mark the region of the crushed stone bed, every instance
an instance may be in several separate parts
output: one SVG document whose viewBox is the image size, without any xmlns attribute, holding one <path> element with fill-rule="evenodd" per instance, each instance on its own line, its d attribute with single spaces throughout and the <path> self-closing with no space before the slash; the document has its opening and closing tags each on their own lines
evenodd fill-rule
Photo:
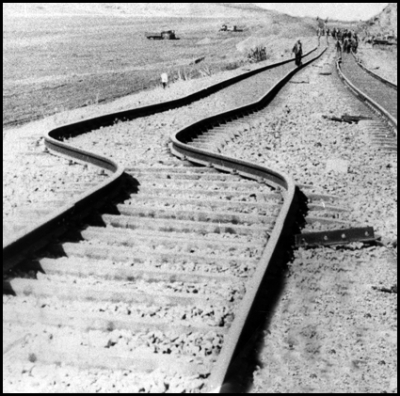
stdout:
<svg viewBox="0 0 400 396">
<path fill-rule="evenodd" d="M 362 122 L 357 125 L 337 124 L 322 118 L 322 114 L 369 113 L 343 87 L 335 75 L 320 75 L 321 68 L 332 61 L 329 54 L 316 63 L 320 67 L 309 67 L 294 78 L 301 83 L 288 85 L 257 122 L 253 122 L 246 134 L 227 142 L 222 149 L 223 154 L 280 170 L 293 176 L 298 183 L 313 184 L 317 193 L 339 195 L 341 205 L 352 210 L 346 214 L 346 220 L 372 226 L 381 236 L 385 245 L 366 247 L 361 244 L 352 244 L 345 248 L 298 249 L 291 263 L 283 292 L 263 336 L 259 358 L 262 365 L 254 374 L 253 393 L 286 392 L 397 392 L 397 386 L 397 321 L 396 295 L 377 292 L 371 286 L 390 286 L 396 281 L 397 241 L 397 158 L 385 156 L 370 144 L 370 137 Z M 107 156 L 109 147 L 113 148 L 112 157 L 126 166 L 159 166 L 165 164 L 179 165 L 179 160 L 171 159 L 167 146 L 171 133 L 199 119 L 237 105 L 237 98 L 225 97 L 224 101 L 205 99 L 183 108 L 113 126 L 73 139 L 73 144 L 89 147 L 89 142 L 97 152 Z M 3 366 L 3 386 L 15 391 L 94 392 L 200 392 L 206 378 L 170 376 L 162 372 L 138 375 L 128 370 L 112 372 L 100 369 L 80 370 L 63 364 L 58 369 L 28 361 L 15 366 L 6 362 Z M 159 310 L 151 305 L 130 307 L 127 303 L 84 304 L 80 308 L 103 314 L 116 313 L 124 317 L 133 315 L 171 320 L 187 315 L 195 322 L 215 326 L 232 320 L 231 311 L 209 306 L 171 307 Z M 207 271 L 207 266 L 186 262 L 170 264 L 149 259 L 146 263 L 165 270 Z M 210 270 L 245 277 L 254 270 L 250 264 L 224 264 Z M 348 173 L 325 172 L 326 158 L 339 158 L 349 162 Z M 108 346 L 126 348 L 132 336 L 124 333 L 109 334 L 112 339 L 104 340 Z M 62 311 L 67 303 L 45 298 L 40 300 L 50 310 Z M 223 339 L 214 335 L 216 342 L 206 353 L 218 348 Z M 251 236 L 243 236 L 239 241 L 255 242 Z M 15 304 L 4 296 L 2 304 Z M 11 334 L 11 329 L 3 326 L 3 334 Z M 16 335 L 24 335 L 24 329 L 16 329 Z M 238 236 L 230 235 L 226 239 L 234 241 Z M 159 339 L 153 333 L 147 340 Z M 317 223 L 306 229 L 316 230 Z M 191 353 L 192 343 L 184 353 Z M 58 377 L 51 376 L 51 372 L 58 372 Z M 133 143 L 136 150 L 128 150 Z M 31 304 L 28 297 L 23 304 Z M 165 348 L 155 342 L 156 348 Z"/>
<path fill-rule="evenodd" d="M 324 119 L 321 115 L 368 115 L 377 118 L 345 89 L 333 70 L 332 55 L 325 55 L 316 65 L 322 67 L 329 63 L 334 74 L 321 76 L 319 67 L 308 68 L 295 78 L 307 82 L 302 84 L 288 84 L 264 114 L 260 113 L 259 129 L 255 128 L 245 137 L 239 137 L 226 144 L 223 152 L 230 152 L 234 157 L 278 169 L 292 175 L 298 183 L 313 184 L 316 193 L 337 195 L 341 206 L 351 211 L 345 217 L 354 224 L 374 227 L 375 233 L 382 236 L 383 245 L 368 247 L 359 242 L 342 247 L 306 249 L 295 250 L 282 291 L 283 295 L 275 308 L 269 325 L 260 336 L 261 350 L 258 355 L 261 364 L 254 374 L 252 393 L 321 392 L 397 392 L 397 346 L 394 338 L 397 333 L 397 313 L 396 294 L 378 292 L 374 287 L 390 287 L 397 284 L 397 157 L 386 154 L 371 144 L 373 126 L 369 120 L 356 124 L 338 123 Z M 347 171 L 327 170 L 328 159 L 346 161 Z"/>
</svg>

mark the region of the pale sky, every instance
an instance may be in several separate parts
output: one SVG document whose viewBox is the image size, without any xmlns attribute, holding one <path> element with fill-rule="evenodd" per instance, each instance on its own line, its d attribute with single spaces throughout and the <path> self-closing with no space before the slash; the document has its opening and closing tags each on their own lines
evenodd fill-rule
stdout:
<svg viewBox="0 0 400 396">
<path fill-rule="evenodd" d="M 294 16 L 305 16 L 318 17 L 325 19 L 327 18 L 343 20 L 366 20 L 380 13 L 389 3 L 254 3 L 256 5 L 267 9 L 274 10 Z"/>
</svg>

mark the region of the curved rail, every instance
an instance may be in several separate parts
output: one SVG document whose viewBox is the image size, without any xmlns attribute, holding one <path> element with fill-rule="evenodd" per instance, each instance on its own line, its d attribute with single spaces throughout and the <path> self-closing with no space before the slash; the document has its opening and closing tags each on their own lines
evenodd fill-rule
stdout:
<svg viewBox="0 0 400 396">
<path fill-rule="evenodd" d="M 354 94 L 361 100 L 365 102 L 371 106 L 374 109 L 385 118 L 386 118 L 391 125 L 394 126 L 397 136 L 397 119 L 395 118 L 385 109 L 359 88 L 352 83 L 348 77 L 346 77 L 341 69 L 340 65 L 342 61 L 339 58 L 336 63 L 336 66 L 339 76 L 342 80 Z"/>
<path fill-rule="evenodd" d="M 239 75 L 210 86 L 188 95 L 174 100 L 133 109 L 109 114 L 62 126 L 48 132 L 45 137 L 45 145 L 52 151 L 59 155 L 71 157 L 95 165 L 113 172 L 113 176 L 96 187 L 80 196 L 74 201 L 66 205 L 42 220 L 39 224 L 22 231 L 11 240 L 6 242 L 3 246 L 3 272 L 13 267 L 26 257 L 45 245 L 49 239 L 62 233 L 77 216 L 81 217 L 91 209 L 95 203 L 106 198 L 111 194 L 115 194 L 124 170 L 122 166 L 109 159 L 72 146 L 61 141 L 65 139 L 85 133 L 98 128 L 112 125 L 116 121 L 125 121 L 154 114 L 187 105 L 193 102 L 206 97 L 226 87 L 259 73 L 294 61 L 294 57 L 287 60 L 265 66 Z M 318 49 L 314 48 L 302 56 L 305 57 Z"/>
<path fill-rule="evenodd" d="M 69 145 L 58 140 L 70 135 L 72 128 L 75 132 L 83 129 L 87 120 L 79 123 L 60 127 L 49 132 L 45 138 L 45 144 L 53 152 L 83 161 L 113 172 L 114 173 L 109 180 L 104 181 L 94 188 L 84 193 L 72 202 L 65 205 L 55 212 L 43 219 L 41 223 L 21 232 L 3 247 L 3 272 L 14 266 L 28 255 L 37 250 L 47 243 L 49 239 L 62 233 L 68 226 L 73 221 L 78 217 L 81 217 L 88 213 L 90 209 L 99 204 L 106 198 L 118 191 L 118 185 L 124 170 L 120 165 L 110 159 Z"/>
<path fill-rule="evenodd" d="M 235 355 L 246 321 L 249 316 L 263 279 L 279 243 L 290 235 L 290 230 L 296 208 L 295 182 L 289 176 L 271 169 L 225 156 L 205 151 L 186 144 L 199 134 L 202 127 L 227 122 L 233 119 L 256 111 L 266 106 L 295 73 L 321 56 L 326 49 L 317 56 L 298 68 L 291 71 L 267 93 L 255 102 L 202 120 L 191 125 L 174 134 L 171 138 L 171 152 L 177 156 L 195 163 L 214 167 L 221 170 L 234 172 L 240 175 L 255 179 L 263 179 L 269 184 L 282 187 L 286 190 L 284 202 L 258 267 L 246 289 L 246 293 L 238 309 L 239 315 L 235 317 L 218 359 L 215 369 L 211 375 L 208 387 L 209 392 L 223 391 L 224 385 L 229 381 L 228 374 L 229 367 Z"/>
<path fill-rule="evenodd" d="M 238 348 L 239 341 L 243 335 L 244 326 L 250 314 L 264 275 L 276 252 L 279 244 L 289 239 L 291 226 L 296 207 L 296 187 L 294 182 L 289 176 L 264 167 L 220 155 L 191 147 L 186 144 L 198 131 L 199 126 L 224 122 L 237 117 L 252 113 L 266 106 L 293 75 L 322 55 L 324 51 L 300 67 L 292 70 L 265 95 L 255 102 L 208 118 L 187 127 L 178 132 L 172 137 L 171 149 L 174 154 L 188 159 L 193 162 L 204 164 L 223 170 L 227 170 L 257 180 L 261 179 L 274 186 L 280 186 L 285 190 L 284 197 L 284 202 L 266 248 L 262 256 L 260 265 L 246 288 L 246 293 L 239 307 L 239 313 L 235 319 L 217 362 L 216 368 L 211 375 L 208 389 L 221 391 L 229 373 L 229 368 Z M 97 165 L 114 173 L 112 177 L 79 197 L 76 201 L 62 208 L 55 214 L 46 219 L 37 227 L 30 230 L 14 240 L 3 249 L 3 271 L 5 262 L 9 266 L 16 263 L 26 255 L 31 253 L 56 233 L 60 233 L 67 228 L 72 219 L 92 209 L 93 205 L 116 191 L 119 182 L 124 171 L 122 167 L 109 159 L 74 147 L 62 142 L 62 139 L 84 133 L 98 127 L 111 124 L 123 114 L 122 118 L 133 118 L 156 111 L 164 111 L 166 105 L 171 105 L 171 102 L 104 116 L 57 128 L 49 132 L 45 139 L 46 146 L 54 152 Z"/>
<path fill-rule="evenodd" d="M 397 86 L 396 84 L 392 82 L 373 72 L 365 66 L 362 62 L 360 58 L 357 58 L 353 51 L 352 52 L 354 58 L 358 65 L 365 71 L 378 80 L 396 90 L 397 90 Z"/>
</svg>

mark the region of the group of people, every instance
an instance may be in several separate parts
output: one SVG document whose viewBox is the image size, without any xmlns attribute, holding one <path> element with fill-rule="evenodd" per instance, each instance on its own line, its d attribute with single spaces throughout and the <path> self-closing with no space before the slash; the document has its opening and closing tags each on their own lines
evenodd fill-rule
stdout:
<svg viewBox="0 0 400 396">
<path fill-rule="evenodd" d="M 339 57 L 341 57 L 343 52 L 350 53 L 350 49 L 355 53 L 357 52 L 358 42 L 358 37 L 357 33 L 353 30 L 344 29 L 342 32 L 339 28 L 334 28 L 331 30 L 328 28 L 319 28 L 317 29 L 318 39 L 322 36 L 326 36 L 328 41 L 330 34 L 336 41 L 336 46 L 337 52 Z M 297 40 L 292 50 L 295 55 L 295 63 L 298 67 L 302 64 L 301 60 L 303 55 L 302 46 L 301 40 Z M 161 78 L 161 82 L 164 89 L 168 86 L 168 76 L 166 73 L 162 73 Z"/>
<path fill-rule="evenodd" d="M 335 34 L 333 37 L 336 39 L 336 47 L 338 56 L 341 56 L 343 52 L 346 53 L 350 53 L 351 50 L 353 53 L 357 53 L 359 38 L 357 34 L 354 30 L 345 29 L 341 31 L 342 30 L 334 28 Z"/>
<path fill-rule="evenodd" d="M 320 44 L 320 36 L 326 36 L 328 44 L 328 37 L 331 36 L 336 40 L 336 48 L 339 56 L 341 56 L 343 52 L 346 53 L 350 53 L 351 49 L 355 54 L 357 51 L 359 40 L 357 33 L 353 30 L 345 29 L 342 30 L 336 27 L 332 29 L 321 27 L 317 28 L 318 44 Z"/>
<path fill-rule="evenodd" d="M 326 37 L 327 45 L 329 42 L 329 37 L 331 34 L 332 33 L 330 29 L 328 28 L 322 27 L 318 27 L 317 29 L 318 45 L 320 45 L 320 39 L 323 35 L 324 36 Z"/>
</svg>

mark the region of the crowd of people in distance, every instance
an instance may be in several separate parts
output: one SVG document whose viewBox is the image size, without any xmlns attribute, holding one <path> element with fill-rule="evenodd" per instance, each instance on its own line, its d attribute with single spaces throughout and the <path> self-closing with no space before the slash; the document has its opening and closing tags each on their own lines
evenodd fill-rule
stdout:
<svg viewBox="0 0 400 396">
<path fill-rule="evenodd" d="M 353 53 L 357 53 L 358 46 L 359 42 L 359 38 L 357 34 L 354 30 L 344 29 L 335 28 L 331 29 L 323 27 L 319 27 L 317 30 L 318 39 L 318 43 L 320 43 L 320 36 L 326 36 L 328 41 L 328 37 L 331 36 L 336 42 L 336 47 L 338 55 L 341 56 L 343 52 L 346 53 L 350 53 L 351 50 Z"/>
</svg>

